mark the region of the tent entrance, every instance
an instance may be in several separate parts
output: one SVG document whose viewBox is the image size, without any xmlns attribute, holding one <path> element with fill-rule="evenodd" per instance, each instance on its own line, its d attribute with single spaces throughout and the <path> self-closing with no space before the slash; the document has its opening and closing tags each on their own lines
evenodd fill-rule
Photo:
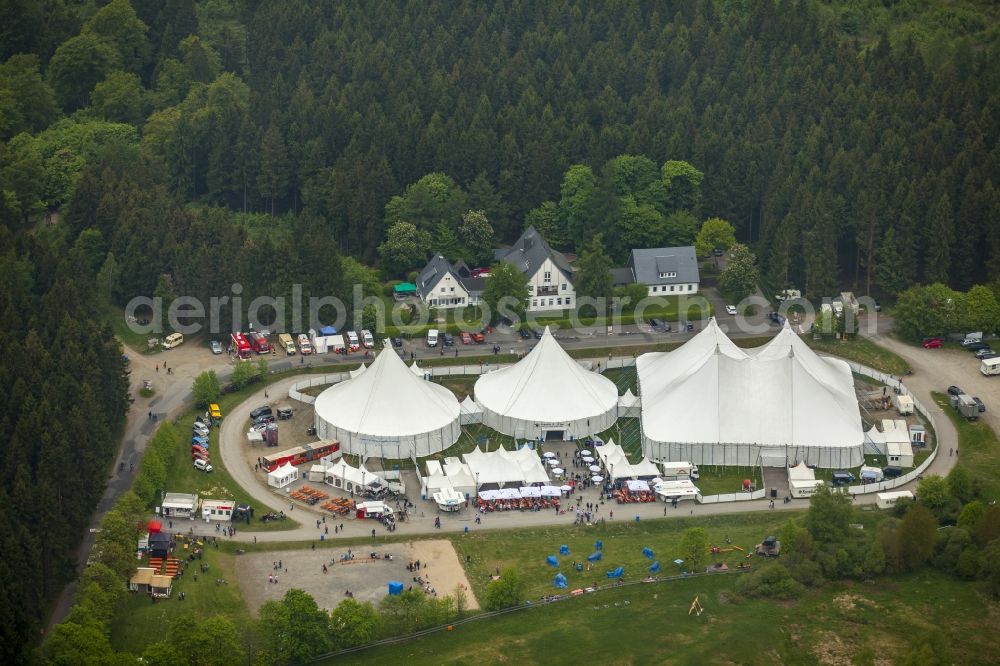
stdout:
<svg viewBox="0 0 1000 666">
<path fill-rule="evenodd" d="M 565 431 L 560 429 L 561 430 L 545 430 L 544 437 L 545 441 L 561 441 L 565 439 Z"/>
</svg>

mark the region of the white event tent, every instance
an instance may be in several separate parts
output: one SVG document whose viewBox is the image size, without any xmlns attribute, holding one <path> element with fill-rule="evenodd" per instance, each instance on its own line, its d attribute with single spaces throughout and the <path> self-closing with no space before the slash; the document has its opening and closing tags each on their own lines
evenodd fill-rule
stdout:
<svg viewBox="0 0 1000 666">
<path fill-rule="evenodd" d="M 842 360 L 818 356 L 786 325 L 772 341 L 755 349 L 741 350 L 721 331 L 713 317 L 703 331 L 675 351 L 645 354 L 636 359 L 642 407 L 643 452 L 653 460 L 687 460 L 699 464 L 786 466 L 788 460 L 801 460 L 820 467 L 852 468 L 861 465 L 865 440 L 850 367 Z"/>
<path fill-rule="evenodd" d="M 818 487 L 824 485 L 824 480 L 816 480 L 814 470 L 808 466 L 805 462 L 801 462 L 797 465 L 788 467 L 788 476 L 789 492 L 792 497 L 807 497 L 815 493 Z"/>
<path fill-rule="evenodd" d="M 443 386 L 421 379 L 411 372 L 388 344 L 371 365 L 351 378 L 324 390 L 315 401 L 315 424 L 319 438 L 340 441 L 343 452 L 367 457 L 404 458 L 422 457 L 441 451 L 455 442 L 460 434 L 460 405 L 453 393 Z"/>
<path fill-rule="evenodd" d="M 342 458 L 331 464 L 324 458 L 323 480 L 329 485 L 350 492 L 361 492 L 365 489 L 386 485 L 385 481 L 378 475 L 366 469 L 362 466 L 357 468 L 353 467 Z M 312 478 L 312 470 L 309 477 Z"/>
<path fill-rule="evenodd" d="M 514 365 L 487 373 L 476 381 L 474 392 L 476 401 L 482 409 L 482 422 L 493 429 L 516 438 L 533 439 L 562 439 L 579 438 L 608 429 L 616 420 L 619 405 L 617 389 L 613 382 L 597 373 L 586 370 L 563 350 L 546 326 L 544 334 L 532 351 Z"/>
<path fill-rule="evenodd" d="M 298 469 L 289 462 L 286 462 L 285 464 L 268 473 L 267 477 L 268 485 L 277 488 L 282 488 L 296 481 L 299 477 Z"/>
<path fill-rule="evenodd" d="M 660 474 L 659 468 L 645 457 L 637 464 L 630 463 L 622 447 L 610 440 L 607 443 L 594 449 L 608 477 L 613 481 L 621 479 L 638 479 L 643 478 L 652 479 Z"/>
<path fill-rule="evenodd" d="M 494 484 L 502 488 L 507 485 L 520 487 L 535 484 L 548 484 L 549 477 L 536 452 L 527 448 L 509 451 L 502 448 L 491 452 L 483 452 L 478 446 L 471 452 L 462 456 L 478 488 L 488 484 Z"/>
</svg>

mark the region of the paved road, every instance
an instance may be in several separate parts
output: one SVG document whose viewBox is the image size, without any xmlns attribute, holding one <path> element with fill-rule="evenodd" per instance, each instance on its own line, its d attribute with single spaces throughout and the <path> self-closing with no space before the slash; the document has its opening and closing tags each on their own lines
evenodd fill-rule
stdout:
<svg viewBox="0 0 1000 666">
<path fill-rule="evenodd" d="M 232 366 L 225 357 L 212 356 L 204 346 L 188 344 L 163 354 L 147 357 L 133 350 L 126 350 L 132 359 L 132 394 L 137 395 L 144 379 L 153 379 L 158 393 L 151 400 L 137 399 L 128 418 L 121 451 L 105 492 L 92 519 L 90 528 L 96 528 L 108 509 L 131 485 L 133 477 L 130 465 L 137 467 L 154 425 L 142 412 L 154 411 L 160 420 L 172 417 L 189 402 L 191 379 L 204 369 L 216 369 L 222 378 L 228 377 Z M 884 335 L 892 321 L 880 317 L 878 333 L 871 333 L 868 337 L 904 357 L 914 369 L 915 374 L 904 381 L 924 404 L 931 407 L 930 390 L 942 390 L 949 383 L 956 383 L 976 392 L 990 404 L 1000 406 L 1000 382 L 979 375 L 972 360 L 952 350 L 918 350 Z M 266 489 L 232 447 L 242 445 L 242 420 L 230 418 L 223 421 L 220 454 L 229 474 L 263 505 L 279 510 L 288 508 L 284 500 Z M 665 341 L 684 342 L 695 333 L 658 333 L 641 324 L 623 327 L 620 335 L 608 336 L 605 329 L 593 328 L 558 335 L 565 348 L 578 348 L 641 345 Z M 460 531 L 465 529 L 504 528 L 572 523 L 573 515 L 537 514 L 516 512 L 489 515 L 481 526 L 476 526 L 466 510 L 454 516 L 442 516 L 442 531 Z M 500 344 L 503 350 L 527 351 L 536 341 L 522 341 L 512 329 L 501 329 L 491 335 L 486 345 L 457 345 L 459 356 L 478 356 L 492 344 Z M 320 368 L 361 361 L 361 356 L 283 357 L 280 353 L 272 358 L 270 366 L 276 372 L 296 366 Z M 320 515 L 303 508 L 310 516 L 299 529 L 268 533 L 237 532 L 237 540 L 293 541 L 318 539 L 311 514 Z M 667 511 L 667 516 L 693 512 L 702 515 L 769 510 L 767 500 L 729 504 L 702 505 Z M 50 618 L 49 629 L 67 615 L 76 585 L 74 581 L 62 593 Z M 948 418 L 937 418 L 941 451 L 957 447 L 957 434 Z M 628 506 L 629 519 L 663 517 L 662 504 Z M 418 519 L 398 526 L 401 534 L 434 533 L 430 518 L 422 520 Z M 417 359 L 441 356 L 438 350 L 429 350 L 419 341 L 405 341 L 404 354 L 413 351 Z M 345 522 L 345 536 L 369 535 L 372 522 Z M 955 460 L 939 454 L 928 473 L 947 475 Z M 736 324 L 724 311 L 722 299 L 712 291 L 708 291 L 721 324 Z M 81 572 L 94 541 L 93 533 L 87 533 L 77 553 Z M 232 411 L 238 415 L 263 400 L 263 390 Z M 760 335 L 778 328 L 761 326 L 762 330 L 732 331 L 730 335 Z M 805 508 L 806 502 L 797 499 L 786 505 L 779 504 L 775 510 Z M 285 391 L 296 377 L 268 388 L 269 392 Z M 170 376 L 154 367 L 167 360 L 175 372 Z M 596 491 L 589 491 L 582 501 L 598 501 Z M 205 530 L 204 523 L 194 523 L 195 528 L 212 535 L 215 529 Z M 987 422 L 996 428 L 994 413 L 988 413 Z M 448 356 L 455 356 L 455 349 L 448 349 Z M 874 501 L 873 495 L 858 502 Z"/>
</svg>

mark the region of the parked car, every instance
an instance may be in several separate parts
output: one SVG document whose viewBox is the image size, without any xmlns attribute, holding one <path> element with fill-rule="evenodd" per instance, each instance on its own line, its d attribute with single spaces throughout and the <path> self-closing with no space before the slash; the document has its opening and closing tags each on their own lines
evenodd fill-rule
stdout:
<svg viewBox="0 0 1000 666">
<path fill-rule="evenodd" d="M 964 391 L 955 385 L 952 385 L 947 388 L 947 393 L 950 395 L 960 395 L 964 393 Z"/>
<path fill-rule="evenodd" d="M 649 324 L 652 329 L 658 331 L 662 329 L 664 322 L 657 318 L 652 318 L 649 320 Z"/>
<path fill-rule="evenodd" d="M 395 337 L 393 338 L 392 339 L 392 343 L 394 347 L 400 348 L 403 346 L 403 342 L 401 338 L 399 337 Z"/>
<path fill-rule="evenodd" d="M 444 346 L 454 346 L 455 341 L 453 334 L 452 334 L 446 332 L 442 334 L 442 338 Z"/>
<path fill-rule="evenodd" d="M 531 338 L 532 336 L 531 332 L 525 328 L 520 328 L 518 332 L 521 339 L 527 340 Z"/>
<path fill-rule="evenodd" d="M 485 343 L 485 337 L 483 333 L 479 332 L 475 332 L 470 335 L 475 343 L 480 344 Z"/>
<path fill-rule="evenodd" d="M 223 351 L 221 342 L 215 340 L 211 340 L 210 346 L 212 353 L 216 355 L 221 355 Z"/>
<path fill-rule="evenodd" d="M 835 487 L 839 487 L 846 486 L 855 481 L 855 477 L 852 473 L 845 471 L 836 471 L 832 473 L 832 485 Z"/>
<path fill-rule="evenodd" d="M 967 344 L 963 343 L 964 348 L 969 351 L 977 351 L 985 349 L 989 349 L 989 344 L 978 341 Z"/>
<path fill-rule="evenodd" d="M 725 251 L 721 248 L 713 248 L 711 255 L 715 257 L 719 257 L 723 256 L 724 252 Z"/>
<path fill-rule="evenodd" d="M 467 332 L 464 331 L 460 333 L 460 337 L 462 344 L 467 345 L 472 344 L 472 336 Z"/>
<path fill-rule="evenodd" d="M 984 349 L 981 349 L 975 352 L 975 356 L 980 359 L 981 359 L 990 354 L 996 353 L 990 348 L 988 347 Z"/>
<path fill-rule="evenodd" d="M 266 424 L 274 422 L 275 418 L 273 414 L 269 413 L 267 414 L 263 414 L 254 419 L 253 420 L 253 424 L 256 425 Z"/>
<path fill-rule="evenodd" d="M 776 325 L 783 326 L 785 322 L 785 317 L 777 312 L 773 311 L 768 314 L 769 320 Z"/>
<path fill-rule="evenodd" d="M 889 466 L 882 469 L 883 476 L 887 479 L 897 478 L 901 476 L 903 472 L 902 468 L 895 466 Z"/>
<path fill-rule="evenodd" d="M 981 355 L 983 356 L 979 356 L 980 360 L 986 360 L 994 358 L 1000 357 L 1000 354 L 999 354 L 995 352 L 991 352 Z"/>
<path fill-rule="evenodd" d="M 264 405 L 266 406 L 261 406 L 255 409 L 250 412 L 250 419 L 255 420 L 259 417 L 265 415 L 272 415 L 272 410 L 270 406 Z"/>
<path fill-rule="evenodd" d="M 930 338 L 925 338 L 923 341 L 923 347 L 926 349 L 933 349 L 942 347 L 944 340 L 939 337 L 932 337 Z"/>
<path fill-rule="evenodd" d="M 212 472 L 214 468 L 212 466 L 207 460 L 199 459 L 194 460 L 194 467 L 198 470 L 208 473 Z"/>
<path fill-rule="evenodd" d="M 987 412 L 986 407 L 982 400 L 978 397 L 972 397 L 973 400 L 976 404 L 980 413 Z"/>
<path fill-rule="evenodd" d="M 727 314 L 733 316 L 737 315 L 737 309 L 735 305 L 726 305 L 725 308 Z"/>
</svg>

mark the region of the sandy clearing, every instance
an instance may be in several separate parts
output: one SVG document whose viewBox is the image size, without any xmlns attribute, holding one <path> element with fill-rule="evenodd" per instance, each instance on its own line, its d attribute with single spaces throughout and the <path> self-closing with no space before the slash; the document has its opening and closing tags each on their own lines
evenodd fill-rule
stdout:
<svg viewBox="0 0 1000 666">
<path fill-rule="evenodd" d="M 379 553 L 391 553 L 393 560 L 369 560 L 370 548 L 359 546 L 352 549 L 355 559 L 346 563 L 340 562 L 340 558 L 348 552 L 347 548 L 323 548 L 316 550 L 287 550 L 240 556 L 237 561 L 238 580 L 250 611 L 256 615 L 261 605 L 267 601 L 281 599 L 289 589 L 302 589 L 312 595 L 320 607 L 330 610 L 343 600 L 348 589 L 356 600 L 377 603 L 386 595 L 389 581 L 399 581 L 409 586 L 416 586 L 412 579 L 418 574 L 406 570 L 408 563 L 419 559 L 422 567 L 420 574 L 434 589 L 439 596 L 451 595 L 457 586 L 464 585 L 468 609 L 479 609 L 477 601 L 451 542 L 446 540 L 428 540 L 377 546 Z M 268 582 L 271 575 L 277 576 L 277 583 Z M 281 568 L 276 570 L 275 564 L 280 562 Z M 323 574 L 324 563 L 328 572 Z"/>
</svg>

